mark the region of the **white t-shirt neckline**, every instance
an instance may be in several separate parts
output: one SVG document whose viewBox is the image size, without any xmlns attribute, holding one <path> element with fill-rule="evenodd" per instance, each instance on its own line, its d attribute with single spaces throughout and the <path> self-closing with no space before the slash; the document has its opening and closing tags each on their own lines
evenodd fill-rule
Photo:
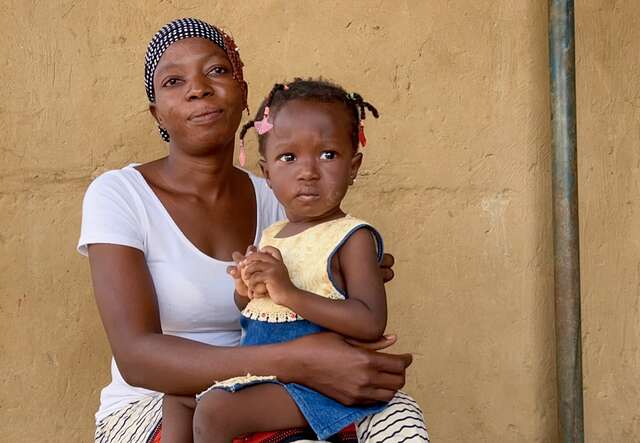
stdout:
<svg viewBox="0 0 640 443">
<path fill-rule="evenodd" d="M 185 244 L 189 248 L 199 255 L 206 259 L 219 263 L 224 263 L 230 265 L 235 262 L 231 261 L 221 260 L 204 253 L 187 237 L 177 224 L 158 196 L 140 171 L 135 167 L 142 165 L 139 163 L 131 163 L 124 168 L 129 168 L 134 170 L 137 178 L 141 181 L 143 188 L 150 194 L 150 198 L 158 208 L 164 215 L 176 234 Z M 255 183 L 253 182 L 251 174 L 244 170 L 237 168 L 246 174 L 252 184 L 256 206 L 256 228 L 254 235 L 253 244 L 257 244 L 260 233 L 258 232 L 260 227 L 261 217 L 259 207 L 258 194 Z"/>
</svg>

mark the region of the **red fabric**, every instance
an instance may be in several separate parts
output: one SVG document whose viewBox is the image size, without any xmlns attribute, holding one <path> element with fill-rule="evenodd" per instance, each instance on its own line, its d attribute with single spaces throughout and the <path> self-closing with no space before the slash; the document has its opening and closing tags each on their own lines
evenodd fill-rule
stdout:
<svg viewBox="0 0 640 443">
<path fill-rule="evenodd" d="M 161 430 L 162 426 L 160 422 L 156 428 L 153 433 L 151 439 L 147 442 L 150 443 L 161 443 Z"/>
<path fill-rule="evenodd" d="M 289 441 L 293 441 L 294 437 L 299 436 L 302 438 L 308 438 L 308 430 L 305 428 L 296 428 L 282 431 L 256 433 L 233 439 L 233 443 L 277 443 Z M 357 442 L 356 426 L 352 424 L 343 429 L 338 435 L 337 438 L 332 440 L 345 443 L 349 442 Z M 159 425 L 148 443 L 161 443 L 161 425 Z"/>
<path fill-rule="evenodd" d="M 364 127 L 362 125 L 359 127 L 358 138 L 359 136 L 359 141 L 362 147 L 365 147 L 367 142 L 364 131 Z"/>
</svg>

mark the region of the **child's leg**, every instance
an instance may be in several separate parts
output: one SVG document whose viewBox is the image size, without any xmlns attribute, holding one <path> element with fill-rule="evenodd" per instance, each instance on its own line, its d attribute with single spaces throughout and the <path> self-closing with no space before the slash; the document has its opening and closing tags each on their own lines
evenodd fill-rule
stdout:
<svg viewBox="0 0 640 443">
<path fill-rule="evenodd" d="M 163 399 L 162 414 L 162 443 L 191 443 L 193 440 L 193 420 L 196 403 L 194 397 L 188 397 L 169 395 L 165 395 Z"/>
<path fill-rule="evenodd" d="M 271 383 L 265 383 L 252 386 L 233 393 L 222 390 L 213 390 L 206 394 L 197 404 L 195 415 L 193 420 L 194 428 L 194 443 L 206 443 L 231 442 L 233 438 L 248 433 L 279 430 L 307 426 L 307 423 L 297 406 L 282 386 Z"/>
</svg>

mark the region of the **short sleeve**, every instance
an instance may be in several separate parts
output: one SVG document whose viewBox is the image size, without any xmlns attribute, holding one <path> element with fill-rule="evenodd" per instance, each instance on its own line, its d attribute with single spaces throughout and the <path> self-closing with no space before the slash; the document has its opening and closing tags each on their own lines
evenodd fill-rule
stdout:
<svg viewBox="0 0 640 443">
<path fill-rule="evenodd" d="M 104 243 L 128 246 L 144 251 L 144 232 L 140 214 L 136 209 L 136 200 L 123 178 L 117 176 L 121 171 L 111 171 L 100 176 L 91 183 L 84 197 L 83 201 L 81 231 L 77 249 L 80 254 L 88 256 L 88 244 Z"/>
</svg>

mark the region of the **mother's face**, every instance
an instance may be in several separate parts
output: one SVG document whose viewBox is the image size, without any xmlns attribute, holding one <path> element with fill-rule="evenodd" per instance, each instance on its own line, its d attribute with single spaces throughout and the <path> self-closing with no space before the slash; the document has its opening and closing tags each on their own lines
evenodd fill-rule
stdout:
<svg viewBox="0 0 640 443">
<path fill-rule="evenodd" d="M 239 125 L 243 108 L 243 92 L 239 84 L 232 76 L 232 66 L 223 49 L 211 41 L 200 38 L 187 38 L 176 42 L 169 47 L 162 56 L 157 66 L 154 76 L 155 103 L 150 104 L 150 109 L 160 126 L 168 131 L 172 144 L 186 150 L 196 150 L 203 147 L 224 145 L 232 143 Z"/>
</svg>

